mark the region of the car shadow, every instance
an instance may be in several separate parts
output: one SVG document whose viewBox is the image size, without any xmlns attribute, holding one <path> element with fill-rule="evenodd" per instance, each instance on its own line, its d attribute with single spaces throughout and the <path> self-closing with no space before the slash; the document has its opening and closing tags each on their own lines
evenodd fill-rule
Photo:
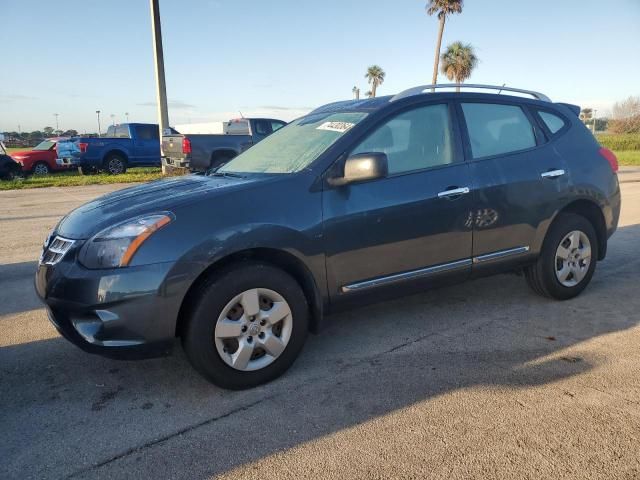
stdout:
<svg viewBox="0 0 640 480">
<path fill-rule="evenodd" d="M 37 268 L 37 261 L 9 264 L 0 264 L 0 316 L 19 313 L 41 308 L 42 304 L 39 300 L 35 292 L 33 284 L 34 280 L 34 276 Z"/>
<path fill-rule="evenodd" d="M 633 252 L 640 234 L 640 224 L 619 229 L 606 261 L 600 263 L 590 287 L 577 299 L 559 303 L 533 295 L 522 279 L 512 275 L 500 275 L 387 302 L 336 315 L 321 335 L 310 337 L 302 355 L 291 370 L 277 381 L 248 391 L 224 391 L 208 383 L 193 371 L 178 345 L 173 357 L 137 362 L 115 361 L 85 354 L 51 332 L 51 339 L 8 345 L 0 349 L 0 423 L 5 440 L 0 447 L 0 477 L 58 478 L 62 476 L 105 477 L 111 469 L 132 472 L 142 467 L 145 476 L 202 478 L 225 472 L 273 454 L 349 428 L 455 390 L 494 387 L 526 389 L 586 374 L 607 360 L 594 355 L 585 343 L 596 338 L 633 328 L 639 324 L 638 302 L 613 302 L 612 298 L 632 298 L 638 284 L 640 262 Z"/>
</svg>

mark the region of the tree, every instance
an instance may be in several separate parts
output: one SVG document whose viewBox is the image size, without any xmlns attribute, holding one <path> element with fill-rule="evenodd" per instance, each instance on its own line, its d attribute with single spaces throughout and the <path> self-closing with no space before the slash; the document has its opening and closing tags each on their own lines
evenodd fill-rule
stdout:
<svg viewBox="0 0 640 480">
<path fill-rule="evenodd" d="M 384 71 L 380 66 L 376 65 L 371 65 L 367 70 L 365 77 L 371 86 L 371 98 L 376 96 L 377 87 L 383 83 L 386 75 Z"/>
<path fill-rule="evenodd" d="M 442 73 L 446 75 L 449 80 L 458 84 L 457 91 L 460 92 L 460 84 L 470 77 L 474 69 L 477 65 L 478 59 L 471 44 L 463 44 L 460 42 L 454 42 L 448 46 L 446 51 L 442 54 L 441 59 L 442 64 L 441 69 Z"/>
<path fill-rule="evenodd" d="M 437 13 L 439 21 L 439 30 L 436 44 L 432 82 L 434 86 L 437 82 L 438 71 L 442 39 L 444 28 L 447 16 L 457 13 L 461 13 L 463 6 L 463 0 L 429 0 L 426 9 L 428 15 L 432 16 Z"/>
<path fill-rule="evenodd" d="M 44 127 L 43 131 L 45 136 L 51 136 L 53 133 L 54 129 L 52 127 L 46 126 L 48 127 Z"/>
<path fill-rule="evenodd" d="M 78 132 L 76 130 L 72 129 L 65 131 L 61 134 L 61 136 L 68 137 L 73 137 L 78 136 Z"/>
<path fill-rule="evenodd" d="M 620 102 L 616 102 L 612 109 L 612 118 L 609 123 L 609 129 L 614 133 L 640 133 L 640 97 L 631 96 Z"/>
</svg>

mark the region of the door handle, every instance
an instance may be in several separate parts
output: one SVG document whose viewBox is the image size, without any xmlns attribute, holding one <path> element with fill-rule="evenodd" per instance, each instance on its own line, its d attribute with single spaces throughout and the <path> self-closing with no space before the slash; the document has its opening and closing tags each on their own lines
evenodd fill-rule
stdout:
<svg viewBox="0 0 640 480">
<path fill-rule="evenodd" d="M 438 193 L 438 198 L 443 198 L 460 195 L 467 194 L 471 191 L 468 187 L 462 187 L 460 188 L 455 188 L 443 191 Z"/>
<path fill-rule="evenodd" d="M 545 172 L 541 173 L 541 177 L 544 178 L 556 178 L 564 175 L 565 174 L 565 170 L 561 169 L 555 169 L 557 170 L 552 170 Z"/>
</svg>

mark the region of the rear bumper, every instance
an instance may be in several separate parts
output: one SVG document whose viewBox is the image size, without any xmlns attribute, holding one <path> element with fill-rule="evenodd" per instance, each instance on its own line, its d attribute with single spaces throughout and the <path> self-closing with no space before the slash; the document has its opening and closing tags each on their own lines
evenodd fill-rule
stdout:
<svg viewBox="0 0 640 480">
<path fill-rule="evenodd" d="M 150 358 L 169 354 L 173 345 L 179 302 L 166 294 L 166 279 L 174 263 L 168 263 L 109 270 L 88 270 L 72 261 L 63 261 L 55 265 L 40 265 L 35 275 L 35 287 L 38 295 L 47 307 L 50 320 L 62 336 L 86 352 L 97 354 L 112 358 L 127 359 Z"/>
<path fill-rule="evenodd" d="M 190 159 L 188 158 L 181 158 L 163 157 L 161 162 L 165 165 L 177 168 L 189 168 L 190 164 Z"/>
</svg>

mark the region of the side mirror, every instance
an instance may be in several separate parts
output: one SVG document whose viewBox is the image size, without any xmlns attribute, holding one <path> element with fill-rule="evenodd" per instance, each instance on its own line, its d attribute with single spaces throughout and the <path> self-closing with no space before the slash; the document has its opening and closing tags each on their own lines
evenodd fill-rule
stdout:
<svg viewBox="0 0 640 480">
<path fill-rule="evenodd" d="M 371 152 L 352 155 L 347 158 L 344 164 L 344 172 L 343 176 L 329 179 L 329 183 L 334 186 L 339 186 L 386 177 L 388 174 L 388 159 L 386 153 L 376 152 Z"/>
</svg>

